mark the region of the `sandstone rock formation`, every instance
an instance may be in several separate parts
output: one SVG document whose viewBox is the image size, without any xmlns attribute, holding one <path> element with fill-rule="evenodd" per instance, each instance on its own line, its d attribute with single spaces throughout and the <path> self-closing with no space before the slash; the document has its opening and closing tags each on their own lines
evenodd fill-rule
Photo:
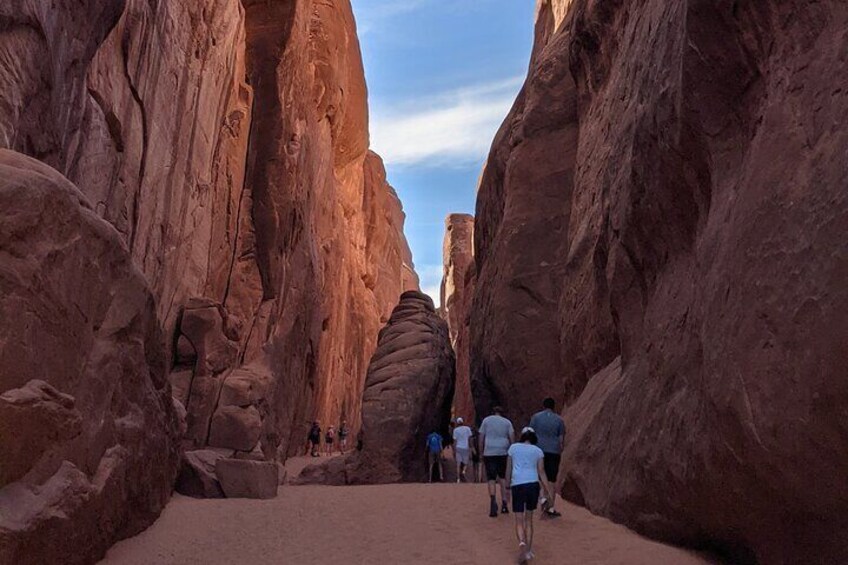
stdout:
<svg viewBox="0 0 848 565">
<path fill-rule="evenodd" d="M 15 152 L 0 149 L 0 389 L 0 563 L 88 563 L 102 555 L 114 539 L 134 535 L 151 523 L 169 498 L 178 465 L 179 424 L 167 380 L 167 359 L 151 293 L 115 229 L 95 214 L 80 191 L 51 167 Z"/>
<path fill-rule="evenodd" d="M 418 287 L 403 232 L 404 214 L 377 155 L 368 152 L 366 89 L 352 12 L 348 0 L 283 2 L 208 0 L 193 2 L 127 0 L 39 3 L 17 0 L 0 8 L 5 33 L 0 37 L 0 145 L 15 148 L 48 162 L 78 185 L 100 215 L 117 228 L 152 290 L 165 335 L 175 393 L 187 410 L 186 448 L 221 447 L 235 455 L 261 452 L 271 461 L 300 449 L 307 421 L 314 417 L 335 423 L 346 415 L 355 434 L 366 368 L 380 327 L 403 290 Z"/>
<path fill-rule="evenodd" d="M 338 458 L 305 468 L 299 479 L 300 483 L 345 484 L 370 484 L 396 482 L 421 481 L 426 478 L 425 439 L 434 430 L 447 431 L 455 382 L 455 360 L 446 323 L 436 314 L 431 298 L 417 291 L 404 292 L 385 327 L 380 331 L 377 348 L 369 365 L 362 405 L 363 449 L 352 453 L 344 458 Z"/>
<path fill-rule="evenodd" d="M 470 383 L 469 332 L 469 315 L 476 271 L 474 267 L 473 242 L 474 216 L 466 214 L 449 214 L 445 221 L 445 233 L 443 247 L 443 258 L 444 272 L 441 287 L 441 310 L 450 330 L 451 343 L 456 357 L 456 385 L 453 410 L 455 415 L 463 417 L 469 422 L 475 422 L 475 412 Z"/>
<path fill-rule="evenodd" d="M 472 379 L 481 404 L 491 397 L 507 405 L 512 416 L 524 419 L 548 391 L 572 404 L 565 414 L 570 430 L 564 462 L 570 496 L 597 512 L 657 538 L 723 550 L 744 563 L 846 562 L 844 539 L 848 526 L 847 380 L 848 342 L 845 227 L 848 223 L 848 198 L 845 191 L 848 105 L 846 43 L 847 6 L 842 2 L 598 2 L 575 0 L 540 5 L 536 42 L 527 81 L 494 143 L 479 191 L 474 240 L 479 280 L 472 313 Z"/>
</svg>

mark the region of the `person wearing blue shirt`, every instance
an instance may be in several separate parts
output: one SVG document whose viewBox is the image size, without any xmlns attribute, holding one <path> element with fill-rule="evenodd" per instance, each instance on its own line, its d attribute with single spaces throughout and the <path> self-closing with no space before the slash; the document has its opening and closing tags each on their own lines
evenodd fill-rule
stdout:
<svg viewBox="0 0 848 565">
<path fill-rule="evenodd" d="M 550 483 L 554 485 L 552 496 L 542 502 L 543 516 L 552 517 L 558 517 L 562 515 L 554 509 L 556 493 L 559 489 L 558 476 L 566 431 L 563 419 L 554 412 L 555 406 L 555 399 L 548 397 L 543 402 L 543 410 L 534 414 L 530 421 L 530 425 L 535 431 L 538 438 L 538 445 L 544 454 L 544 469 L 546 477 Z"/>
<path fill-rule="evenodd" d="M 426 445 L 428 456 L 428 482 L 432 482 L 434 466 L 438 464 L 439 476 L 441 481 L 444 481 L 444 474 L 442 462 L 443 441 L 440 432 L 434 431 L 427 436 Z"/>
</svg>

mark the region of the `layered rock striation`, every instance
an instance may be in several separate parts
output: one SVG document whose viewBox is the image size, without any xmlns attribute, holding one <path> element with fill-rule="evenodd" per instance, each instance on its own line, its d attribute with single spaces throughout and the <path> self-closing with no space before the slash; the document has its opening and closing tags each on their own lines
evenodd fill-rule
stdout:
<svg viewBox="0 0 848 565">
<path fill-rule="evenodd" d="M 101 556 L 116 538 L 134 535 L 150 524 L 170 497 L 179 461 L 180 420 L 167 381 L 168 362 L 150 288 L 134 264 L 117 231 L 91 209 L 84 195 L 64 177 L 45 164 L 15 152 L 0 149 L 0 417 L 0 563 L 89 563 Z"/>
<path fill-rule="evenodd" d="M 571 405 L 564 413 L 570 430 L 564 460 L 568 495 L 593 510 L 654 537 L 722 550 L 744 563 L 845 562 L 844 534 L 848 529 L 846 381 L 848 292 L 843 282 L 848 262 L 844 233 L 848 220 L 848 197 L 845 192 L 848 98 L 845 91 L 848 8 L 841 2 L 594 2 L 540 2 L 535 45 L 527 81 L 496 138 L 481 181 L 476 214 L 475 246 L 478 280 L 472 311 L 472 379 L 478 410 L 496 400 L 516 419 L 525 419 L 548 393 Z"/>
<path fill-rule="evenodd" d="M 449 214 L 445 221 L 445 233 L 443 245 L 443 261 L 444 269 L 440 292 L 441 296 L 441 312 L 448 324 L 452 346 L 456 356 L 456 385 L 453 410 L 454 414 L 472 423 L 475 419 L 475 409 L 471 393 L 470 378 L 469 335 L 469 320 L 471 301 L 473 296 L 476 271 L 474 266 L 473 243 L 474 217 L 468 214 Z"/>
<path fill-rule="evenodd" d="M 448 432 L 455 382 L 455 359 L 446 322 L 436 313 L 431 298 L 417 290 L 404 292 L 387 323 L 379 333 L 378 345 L 369 365 L 362 405 L 362 432 L 359 438 L 363 448 L 343 457 L 307 467 L 298 479 L 300 484 L 369 484 L 424 481 L 427 477 L 426 438 L 431 431 Z"/>
</svg>

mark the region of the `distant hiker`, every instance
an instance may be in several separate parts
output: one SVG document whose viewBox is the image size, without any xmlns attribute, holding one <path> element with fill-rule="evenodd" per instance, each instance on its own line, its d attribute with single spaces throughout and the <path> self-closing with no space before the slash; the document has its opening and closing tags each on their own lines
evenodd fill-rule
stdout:
<svg viewBox="0 0 848 565">
<path fill-rule="evenodd" d="M 313 421 L 308 435 L 308 441 L 310 445 L 310 452 L 312 457 L 319 457 L 319 451 L 321 435 L 321 429 L 318 421 Z"/>
<path fill-rule="evenodd" d="M 345 454 L 347 447 L 347 439 L 349 434 L 349 430 L 347 426 L 346 420 L 342 420 L 341 424 L 338 431 L 339 441 L 339 446 L 341 454 Z"/>
<path fill-rule="evenodd" d="M 496 483 L 500 483 L 501 497 L 501 513 L 508 514 L 508 494 L 505 482 L 507 463 L 507 452 L 514 439 L 514 429 L 512 423 L 506 418 L 502 416 L 502 408 L 496 405 L 493 409 L 494 414 L 484 418 L 480 428 L 480 439 L 490 498 L 490 517 L 497 517 L 498 509 L 496 498 Z"/>
<path fill-rule="evenodd" d="M 325 439 L 326 451 L 327 455 L 332 455 L 333 451 L 333 446 L 335 439 L 335 427 L 331 425 L 327 430 L 325 435 Z"/>
<path fill-rule="evenodd" d="M 555 400 L 549 397 L 543 400 L 543 410 L 533 415 L 530 421 L 530 425 L 534 430 L 538 439 L 538 447 L 544 452 L 544 471 L 547 479 L 554 487 L 550 498 L 542 501 L 543 516 L 552 517 L 558 517 L 562 515 L 554 509 L 556 494 L 559 488 L 558 475 L 565 438 L 565 425 L 563 419 L 554 412 L 555 406 Z"/>
<path fill-rule="evenodd" d="M 519 442 L 512 445 L 508 451 L 507 474 L 506 479 L 510 485 L 512 496 L 512 503 L 515 522 L 515 530 L 519 545 L 518 563 L 525 563 L 534 557 L 532 550 L 533 538 L 533 516 L 538 504 L 540 493 L 540 481 L 547 496 L 551 495 L 551 486 L 544 475 L 544 452 L 536 445 L 538 441 L 537 435 L 532 427 L 525 427 L 522 431 Z"/>
<path fill-rule="evenodd" d="M 448 430 L 447 434 L 443 436 L 443 455 L 442 459 L 444 459 L 448 456 L 448 452 L 453 450 L 453 431 L 456 425 L 455 419 L 451 419 Z M 452 452 L 450 455 L 451 456 L 455 455 Z"/>
<path fill-rule="evenodd" d="M 470 461 L 471 450 L 469 441 L 472 435 L 472 429 L 464 424 L 462 417 L 456 419 L 457 427 L 453 430 L 453 435 L 457 475 L 457 483 L 461 482 L 464 477 Z"/>
<path fill-rule="evenodd" d="M 433 431 L 428 436 L 426 442 L 426 446 L 428 457 L 428 482 L 432 483 L 434 466 L 438 466 L 440 480 L 444 482 L 444 472 L 442 462 L 443 441 L 442 436 L 439 432 Z"/>
<path fill-rule="evenodd" d="M 470 441 L 472 468 L 472 477 L 475 483 L 483 482 L 481 473 L 482 472 L 479 438 L 479 433 L 477 427 L 472 427 L 472 435 Z"/>
</svg>

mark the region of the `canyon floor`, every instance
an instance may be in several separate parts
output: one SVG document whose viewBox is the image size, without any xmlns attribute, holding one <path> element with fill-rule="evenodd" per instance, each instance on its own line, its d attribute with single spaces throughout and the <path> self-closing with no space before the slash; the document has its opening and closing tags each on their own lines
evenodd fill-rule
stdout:
<svg viewBox="0 0 848 565">
<path fill-rule="evenodd" d="M 270 564 L 347 564 L 358 563 L 451 564 L 513 564 L 515 547 L 512 516 L 487 517 L 486 487 L 482 484 L 394 484 L 390 485 L 348 487 L 314 486 L 283 486 L 274 500 L 199 500 L 175 495 L 156 523 L 147 530 L 112 547 L 103 564 L 227 564 L 231 563 Z M 534 563 L 626 565 L 701 565 L 717 562 L 689 551 L 653 542 L 576 506 L 565 505 L 562 518 L 538 523 Z M 298 457 L 288 465 L 290 477 L 313 459 Z"/>
</svg>

